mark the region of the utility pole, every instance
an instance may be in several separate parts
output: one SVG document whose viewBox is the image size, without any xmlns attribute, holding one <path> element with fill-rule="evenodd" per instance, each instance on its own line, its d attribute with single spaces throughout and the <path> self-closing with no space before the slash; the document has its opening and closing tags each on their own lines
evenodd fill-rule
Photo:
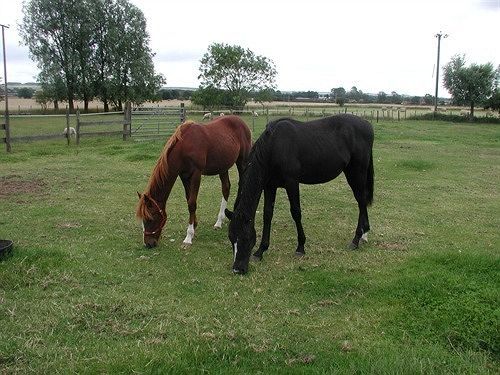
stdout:
<svg viewBox="0 0 500 375">
<path fill-rule="evenodd" d="M 440 30 L 440 32 L 435 35 L 435 36 L 438 40 L 437 58 L 436 73 L 436 79 L 435 96 L 435 100 L 434 113 L 437 113 L 438 97 L 439 76 L 440 53 L 440 46 L 441 38 L 447 38 L 449 34 L 443 34 Z"/>
<path fill-rule="evenodd" d="M 6 55 L 4 30 L 9 27 L 6 25 L 0 24 L 0 26 L 2 29 L 2 36 L 3 54 L 4 76 L 4 82 L 5 104 L 5 136 L 6 148 L 7 152 L 11 152 L 10 137 L 9 117 L 8 102 L 8 93 L 7 76 Z"/>
</svg>

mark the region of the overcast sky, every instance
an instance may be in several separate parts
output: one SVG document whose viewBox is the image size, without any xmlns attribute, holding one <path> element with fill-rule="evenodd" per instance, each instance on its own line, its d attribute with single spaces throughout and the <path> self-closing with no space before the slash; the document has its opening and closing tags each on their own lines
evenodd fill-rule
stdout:
<svg viewBox="0 0 500 375">
<path fill-rule="evenodd" d="M 466 54 L 467 62 L 500 64 L 500 0 L 348 0 L 343 1 L 325 0 L 296 1 L 292 0 L 193 0 L 173 1 L 129 0 L 144 12 L 151 41 L 150 47 L 156 54 L 154 60 L 157 71 L 167 77 L 167 86 L 198 87 L 199 62 L 210 43 L 217 42 L 240 45 L 275 61 L 278 70 L 277 89 L 298 91 L 307 90 L 326 92 L 335 87 L 344 87 L 347 91 L 353 86 L 367 93 L 389 92 L 412 95 L 434 94 L 437 45 L 435 34 L 440 31 L 450 35 L 441 42 L 441 68 L 456 53 Z M 3 0 L 0 6 L 0 23 L 11 25 L 6 31 L 8 78 L 10 82 L 23 82 L 36 81 L 37 65 L 30 60 L 27 48 L 20 45 L 17 27 L 22 17 L 22 1 Z M 450 96 L 441 86 L 439 96 Z"/>
</svg>

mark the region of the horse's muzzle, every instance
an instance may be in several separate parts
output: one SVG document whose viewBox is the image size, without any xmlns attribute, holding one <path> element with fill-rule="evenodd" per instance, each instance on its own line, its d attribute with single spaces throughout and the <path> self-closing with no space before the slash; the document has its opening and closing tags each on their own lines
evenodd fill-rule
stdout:
<svg viewBox="0 0 500 375">
<path fill-rule="evenodd" d="M 159 243 L 155 240 L 149 240 L 144 242 L 144 246 L 148 249 L 155 248 L 158 244 Z"/>
</svg>

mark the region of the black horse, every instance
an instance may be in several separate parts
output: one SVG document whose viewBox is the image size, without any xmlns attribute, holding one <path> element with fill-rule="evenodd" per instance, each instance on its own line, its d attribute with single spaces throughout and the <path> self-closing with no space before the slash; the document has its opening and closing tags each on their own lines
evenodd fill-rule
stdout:
<svg viewBox="0 0 500 375">
<path fill-rule="evenodd" d="M 361 239 L 366 240 L 367 233 L 370 229 L 367 208 L 373 202 L 374 178 L 372 151 L 374 135 L 372 124 L 354 115 L 342 114 L 305 123 L 286 118 L 270 122 L 252 148 L 235 203 L 234 213 L 226 209 L 226 215 L 231 221 L 229 225 L 229 238 L 232 244 L 234 258 L 233 273 L 247 273 L 251 250 L 256 243 L 255 216 L 261 193 L 264 192 L 264 223 L 261 243 L 254 255 L 257 259 L 262 259 L 263 253 L 269 248 L 270 230 L 277 188 L 285 188 L 290 204 L 290 210 L 297 229 L 298 238 L 297 255 L 304 255 L 305 236 L 301 221 L 299 183 L 312 184 L 320 184 L 333 180 L 343 171 L 358 203 L 359 217 L 355 235 L 350 245 L 350 249 L 356 249 Z"/>
</svg>

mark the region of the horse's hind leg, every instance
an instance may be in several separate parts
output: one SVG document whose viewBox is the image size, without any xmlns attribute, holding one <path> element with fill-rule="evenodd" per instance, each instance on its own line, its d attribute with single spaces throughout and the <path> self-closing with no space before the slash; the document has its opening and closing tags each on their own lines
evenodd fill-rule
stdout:
<svg viewBox="0 0 500 375">
<path fill-rule="evenodd" d="M 225 217 L 225 209 L 226 209 L 230 191 L 230 182 L 228 172 L 227 170 L 219 175 L 221 181 L 222 193 L 223 196 L 221 200 L 220 208 L 217 219 L 216 223 L 214 225 L 214 229 L 221 229 L 223 221 Z"/>
<path fill-rule="evenodd" d="M 366 171 L 361 171 L 357 168 L 351 168 L 345 171 L 346 178 L 353 192 L 355 198 L 358 204 L 359 213 L 358 217 L 358 221 L 355 234 L 353 239 L 348 248 L 352 250 L 358 248 L 360 240 L 367 242 L 367 236 L 370 229 L 368 215 L 366 194 L 365 190 L 366 182 Z"/>
<path fill-rule="evenodd" d="M 264 252 L 268 249 L 270 241 L 270 235 L 271 223 L 273 215 L 275 201 L 277 188 L 275 187 L 266 187 L 264 190 L 264 205 L 263 224 L 263 228 L 262 237 L 260 245 L 258 249 L 253 255 L 256 259 L 261 260 Z"/>
<path fill-rule="evenodd" d="M 299 192 L 299 183 L 294 180 L 287 183 L 285 187 L 290 204 L 290 210 L 292 217 L 296 224 L 298 244 L 296 250 L 296 255 L 301 256 L 305 254 L 304 244 L 306 239 L 301 221 L 300 193 Z"/>
</svg>

